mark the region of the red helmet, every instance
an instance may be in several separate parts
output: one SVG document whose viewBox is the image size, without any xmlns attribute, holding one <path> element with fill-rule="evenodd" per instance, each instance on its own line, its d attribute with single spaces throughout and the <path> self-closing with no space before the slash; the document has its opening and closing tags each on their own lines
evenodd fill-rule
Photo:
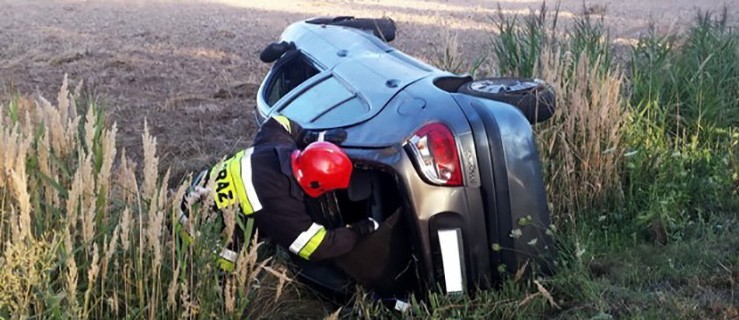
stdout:
<svg viewBox="0 0 739 320">
<path fill-rule="evenodd" d="M 328 191 L 336 189 L 343 189 L 348 187 L 352 169 L 352 163 L 348 156 L 337 146 L 329 142 L 323 141 L 319 141 L 309 144 L 303 151 L 297 150 L 293 151 L 291 158 L 291 163 L 293 174 L 305 193 L 314 198 L 315 198 Z"/>
</svg>

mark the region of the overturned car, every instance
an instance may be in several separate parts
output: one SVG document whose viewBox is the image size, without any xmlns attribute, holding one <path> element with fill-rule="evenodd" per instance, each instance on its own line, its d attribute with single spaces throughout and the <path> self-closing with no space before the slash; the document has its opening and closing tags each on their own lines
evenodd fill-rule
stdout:
<svg viewBox="0 0 739 320">
<path fill-rule="evenodd" d="M 390 19 L 359 19 L 339 17 L 316 19 L 294 23 L 285 30 L 280 40 L 266 47 L 261 56 L 262 61 L 274 64 L 260 86 L 257 97 L 256 117 L 260 124 L 276 114 L 285 115 L 307 129 L 344 128 L 349 136 L 341 145 L 355 165 L 349 188 L 309 200 L 307 205 L 314 220 L 330 228 L 371 217 L 383 224 L 379 230 L 363 240 L 353 253 L 318 268 L 296 260 L 303 280 L 325 292 L 341 293 L 352 292 L 352 279 L 384 296 L 396 295 L 419 290 L 438 290 L 450 294 L 464 293 L 476 288 L 489 288 L 526 265 L 548 269 L 554 248 L 548 231 L 550 220 L 537 150 L 530 124 L 548 119 L 554 110 L 554 95 L 550 87 L 538 80 L 506 78 L 475 80 L 432 67 L 393 48 L 388 43 L 395 38 L 395 24 Z"/>
</svg>

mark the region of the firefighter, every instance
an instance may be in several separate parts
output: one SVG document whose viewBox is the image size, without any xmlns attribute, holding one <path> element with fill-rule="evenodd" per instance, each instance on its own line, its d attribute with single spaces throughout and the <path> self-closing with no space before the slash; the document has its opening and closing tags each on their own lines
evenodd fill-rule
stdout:
<svg viewBox="0 0 739 320">
<path fill-rule="evenodd" d="M 377 229 L 378 223 L 369 218 L 345 227 L 329 229 L 313 221 L 306 210 L 304 195 L 315 198 L 327 192 L 348 187 L 352 169 L 352 161 L 337 145 L 346 140 L 346 132 L 342 129 L 334 129 L 320 132 L 302 129 L 298 124 L 283 116 L 279 115 L 267 120 L 256 135 L 253 146 L 199 174 L 182 202 L 178 227 L 183 238 L 187 241 L 191 240 L 190 235 L 184 232 L 182 226 L 187 222 L 189 206 L 205 198 L 213 198 L 212 208 L 217 211 L 235 207 L 246 219 L 243 235 L 236 231 L 231 246 L 220 252 L 218 262 L 224 270 L 232 270 L 237 255 L 235 250 L 244 243 L 248 243 L 254 228 L 294 254 L 305 260 L 316 261 L 333 258 L 349 252 L 361 237 Z M 212 197 L 204 197 L 210 193 Z"/>
</svg>

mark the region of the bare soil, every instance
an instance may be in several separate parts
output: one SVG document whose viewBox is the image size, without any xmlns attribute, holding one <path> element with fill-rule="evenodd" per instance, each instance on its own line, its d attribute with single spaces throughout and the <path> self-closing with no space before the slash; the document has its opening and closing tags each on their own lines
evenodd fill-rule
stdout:
<svg viewBox="0 0 739 320">
<path fill-rule="evenodd" d="M 141 154 L 140 140 L 145 118 L 152 133 L 157 136 L 162 163 L 171 167 L 177 179 L 249 144 L 255 131 L 254 114 L 254 96 L 259 83 L 269 67 L 258 60 L 258 54 L 265 45 L 278 39 L 282 30 L 292 22 L 315 16 L 352 15 L 366 17 L 389 16 L 399 23 L 399 31 L 395 46 L 408 53 L 433 63 L 438 56 L 440 41 L 456 34 L 461 55 L 470 61 L 485 54 L 498 4 L 505 14 L 525 14 L 541 5 L 540 0 L 415 0 L 401 1 L 379 0 L 333 0 L 329 1 L 291 0 L 270 1 L 266 0 L 89 0 L 0 0 L 0 103 L 14 93 L 33 94 L 54 98 L 64 76 L 68 74 L 72 84 L 83 80 L 88 88 L 106 102 L 109 122 L 117 122 L 119 130 L 119 144 L 136 157 Z M 719 11 L 725 5 L 735 20 L 739 12 L 739 1 L 640 0 L 602 1 L 561 0 L 563 21 L 584 11 L 603 15 L 615 41 L 628 41 L 647 31 L 652 23 L 659 32 L 680 32 L 699 10 Z"/>
</svg>

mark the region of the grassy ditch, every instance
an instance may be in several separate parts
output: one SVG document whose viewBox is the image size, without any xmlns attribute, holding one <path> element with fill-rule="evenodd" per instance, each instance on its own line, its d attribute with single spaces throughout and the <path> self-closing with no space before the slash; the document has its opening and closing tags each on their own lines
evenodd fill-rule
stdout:
<svg viewBox="0 0 739 320">
<path fill-rule="evenodd" d="M 185 187 L 167 185 L 168 173 L 162 175 L 154 138 L 145 130 L 142 136 L 143 162 L 138 168 L 115 144 L 116 126 L 105 123 L 103 106 L 92 95 L 70 89 L 65 80 L 55 103 L 18 96 L 0 109 L 0 296 L 0 318 L 305 318 L 554 318 L 739 318 L 739 216 L 739 37 L 725 14 L 701 13 L 683 36 L 645 35 L 623 60 L 614 56 L 606 30 L 597 16 L 584 15 L 565 26 L 554 11 L 542 7 L 536 15 L 520 17 L 498 16 L 494 22 L 500 34 L 492 38 L 491 55 L 502 75 L 541 77 L 553 85 L 558 93 L 558 111 L 551 120 L 535 126 L 560 253 L 554 277 L 531 279 L 512 277 L 497 290 L 478 292 L 474 297 L 454 298 L 433 294 L 423 301 L 413 300 L 410 312 L 402 315 L 385 309 L 360 291 L 354 304 L 335 313 L 336 306 L 322 303 L 300 286 L 278 262 L 259 259 L 257 249 L 241 252 L 236 270 L 226 275 L 214 272 L 213 253 L 222 245 L 218 230 L 207 230 L 208 215 L 199 215 L 187 227 L 200 231 L 200 240 L 185 250 L 174 235 L 171 222 Z M 462 67 L 453 49 L 446 48 L 441 63 Z M 483 56 L 472 64 L 476 72 Z M 230 225 L 227 234 L 239 226 Z"/>
</svg>

